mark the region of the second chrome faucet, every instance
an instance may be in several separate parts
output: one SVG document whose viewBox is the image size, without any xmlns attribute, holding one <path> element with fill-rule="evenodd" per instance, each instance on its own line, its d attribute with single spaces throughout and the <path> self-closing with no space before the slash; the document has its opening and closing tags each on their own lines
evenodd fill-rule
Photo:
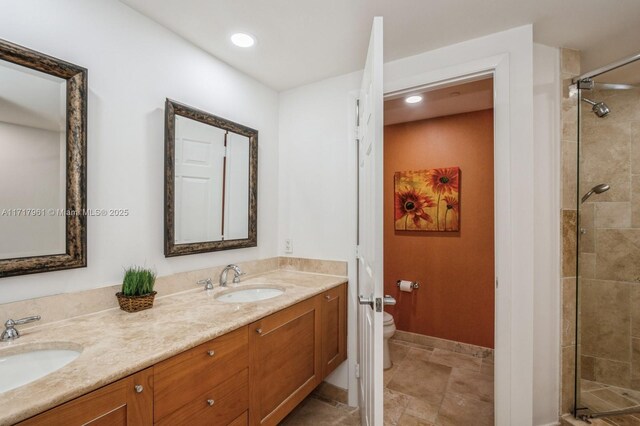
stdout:
<svg viewBox="0 0 640 426">
<path fill-rule="evenodd" d="M 230 264 L 225 267 L 221 272 L 219 278 L 219 283 L 220 287 L 227 287 L 227 279 L 229 270 L 233 271 L 234 274 L 233 281 L 234 284 L 240 283 L 240 276 L 245 275 L 245 274 L 238 266 L 234 264 Z M 206 290 L 210 290 L 214 289 L 211 278 L 207 278 L 197 281 L 197 285 L 204 285 Z"/>
<path fill-rule="evenodd" d="M 219 280 L 219 284 L 222 288 L 227 286 L 227 276 L 229 270 L 233 271 L 234 275 L 233 279 L 233 283 L 240 283 L 240 276 L 245 274 L 238 266 L 234 264 L 230 264 L 223 269 L 220 275 Z"/>
</svg>

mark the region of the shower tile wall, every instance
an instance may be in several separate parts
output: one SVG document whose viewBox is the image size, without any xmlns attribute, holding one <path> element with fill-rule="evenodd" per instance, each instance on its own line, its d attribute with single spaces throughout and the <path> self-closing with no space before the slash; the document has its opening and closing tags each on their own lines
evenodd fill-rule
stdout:
<svg viewBox="0 0 640 426">
<path fill-rule="evenodd" d="M 597 184 L 608 183 L 612 188 L 605 193 L 594 196 L 581 207 L 581 227 L 586 231 L 581 238 L 580 263 L 581 378 L 610 385 L 640 390 L 640 293 L 640 160 L 640 90 L 594 90 L 582 94 L 586 97 L 605 102 L 612 111 L 607 117 L 599 118 L 590 112 L 586 103 L 582 113 L 581 175 L 580 194 Z"/>
<path fill-rule="evenodd" d="M 561 218 L 562 256 L 562 276 L 560 280 L 562 304 L 561 357 L 561 373 L 560 414 L 570 412 L 573 407 L 574 399 L 575 367 L 576 287 L 576 234 L 577 212 L 576 208 L 577 158 L 577 109 L 575 97 L 570 97 L 568 88 L 572 78 L 580 75 L 580 56 L 578 51 L 566 49 L 561 49 L 561 77 L 563 81 L 562 88 L 562 202 Z"/>
</svg>

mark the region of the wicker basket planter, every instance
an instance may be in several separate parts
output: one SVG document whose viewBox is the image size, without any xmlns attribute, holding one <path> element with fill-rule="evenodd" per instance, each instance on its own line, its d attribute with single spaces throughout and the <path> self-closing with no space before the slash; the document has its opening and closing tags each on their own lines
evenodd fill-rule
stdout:
<svg viewBox="0 0 640 426">
<path fill-rule="evenodd" d="M 154 291 L 148 294 L 136 296 L 126 296 L 121 292 L 116 293 L 117 298 L 121 309 L 127 312 L 136 312 L 152 308 L 154 301 L 155 296 L 158 292 Z"/>
</svg>

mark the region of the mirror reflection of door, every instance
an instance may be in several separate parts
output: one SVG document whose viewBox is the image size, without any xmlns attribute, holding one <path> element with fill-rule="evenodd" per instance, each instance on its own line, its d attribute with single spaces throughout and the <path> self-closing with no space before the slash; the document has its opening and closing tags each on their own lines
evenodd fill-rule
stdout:
<svg viewBox="0 0 640 426">
<path fill-rule="evenodd" d="M 249 184 L 249 159 L 250 141 L 248 137 L 231 132 L 229 132 L 227 138 L 227 149 L 225 181 L 224 214 L 224 229 L 225 239 L 230 240 L 245 239 L 249 237 L 248 217 L 249 207 L 249 198 L 248 194 Z"/>
<path fill-rule="evenodd" d="M 6 259 L 61 254 L 66 252 L 66 230 L 64 213 L 66 193 L 66 80 L 8 62 L 0 61 L 0 236 L 0 258 Z"/>
<path fill-rule="evenodd" d="M 250 146 L 248 137 L 181 116 L 176 116 L 175 135 L 175 244 L 181 244 L 210 241 L 218 241 L 248 238 L 248 224 L 249 150 Z"/>
<path fill-rule="evenodd" d="M 176 115 L 176 125 L 175 192 L 176 196 L 175 231 L 175 240 L 176 244 L 207 241 L 219 241 L 223 239 L 222 220 L 222 209 L 220 203 L 223 191 L 225 144 L 226 131 L 203 123 Z"/>
</svg>

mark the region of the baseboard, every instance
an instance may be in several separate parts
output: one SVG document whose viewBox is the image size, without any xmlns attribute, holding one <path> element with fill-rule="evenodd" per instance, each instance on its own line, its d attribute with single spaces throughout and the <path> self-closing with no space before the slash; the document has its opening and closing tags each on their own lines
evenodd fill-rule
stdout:
<svg viewBox="0 0 640 426">
<path fill-rule="evenodd" d="M 392 338 L 392 340 L 404 341 L 430 347 L 473 356 L 481 358 L 493 359 L 493 349 L 466 343 L 458 342 L 421 334 L 397 330 Z"/>
</svg>

